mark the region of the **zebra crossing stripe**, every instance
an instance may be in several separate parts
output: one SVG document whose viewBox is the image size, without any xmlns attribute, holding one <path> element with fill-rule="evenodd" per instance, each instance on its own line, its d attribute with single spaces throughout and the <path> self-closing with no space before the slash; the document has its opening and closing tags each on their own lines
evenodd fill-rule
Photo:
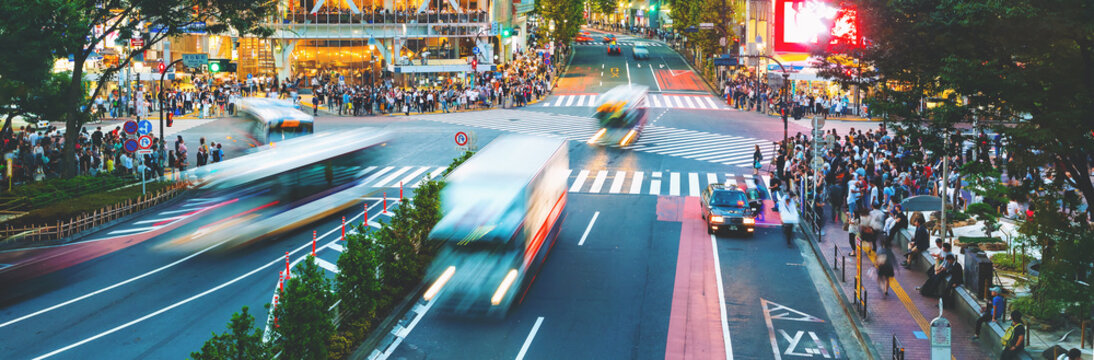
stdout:
<svg viewBox="0 0 1094 360">
<path fill-rule="evenodd" d="M 399 186 L 405 186 L 411 184 L 412 179 L 413 180 L 426 171 L 431 167 L 428 166 L 424 166 L 416 170 L 410 173 L 410 174 L 399 181 Z"/>
<path fill-rule="evenodd" d="M 444 167 L 438 167 L 428 175 L 429 180 L 430 179 L 437 179 L 446 168 Z M 426 179 L 424 176 L 422 179 L 415 183 L 412 187 L 414 188 L 418 188 Z"/>
<path fill-rule="evenodd" d="M 573 103 L 575 99 L 575 97 L 573 96 L 566 96 L 567 99 L 565 107 L 566 106 L 571 106 Z"/>
<path fill-rule="evenodd" d="M 576 96 L 575 97 L 577 101 L 575 105 L 576 106 L 583 106 L 586 96 L 580 95 Z"/>
<path fill-rule="evenodd" d="M 727 173 L 723 175 L 725 175 L 725 179 L 726 179 L 725 183 L 728 183 L 733 179 L 732 181 L 737 182 L 733 174 Z M 738 183 L 739 187 L 743 190 L 747 190 L 747 186 L 743 186 L 743 184 Z"/>
<path fill-rule="evenodd" d="M 559 96 L 556 101 L 554 105 L 555 106 L 560 106 L 562 102 L 565 98 L 564 96 Z"/>
<path fill-rule="evenodd" d="M 629 193 L 632 194 L 640 194 L 643 177 L 643 172 L 638 171 L 633 174 L 631 186 Z"/>
<path fill-rule="evenodd" d="M 317 257 L 314 258 L 317 265 L 326 270 L 333 273 L 339 273 L 338 267 L 334 264 L 330 262 Z"/>
<path fill-rule="evenodd" d="M 613 179 L 609 192 L 612 193 L 620 193 L 622 189 L 624 178 L 625 180 L 626 172 L 624 171 L 617 171 Z"/>
<path fill-rule="evenodd" d="M 654 172 L 652 175 L 652 179 L 650 185 L 650 195 L 660 195 L 661 191 L 661 182 L 660 178 L 662 177 L 662 172 Z"/>
<path fill-rule="evenodd" d="M 358 178 L 359 177 L 364 175 L 376 169 L 378 167 L 376 166 L 370 166 L 366 168 L 357 173 Z"/>
<path fill-rule="evenodd" d="M 388 187 L 389 183 L 392 183 L 395 179 L 395 178 L 404 173 L 412 169 L 412 166 L 405 166 L 381 180 L 371 185 L 374 187 Z"/>
<path fill-rule="evenodd" d="M 698 107 L 692 102 L 692 97 L 690 96 L 684 96 L 683 99 L 687 104 L 687 107 L 690 108 L 694 108 Z"/>
<path fill-rule="evenodd" d="M 650 96 L 650 100 L 654 107 L 662 107 L 660 101 L 658 100 L 658 96 L 654 95 L 652 96 Z"/>
<path fill-rule="evenodd" d="M 606 178 L 607 172 L 606 170 L 599 170 L 592 184 L 589 192 L 596 193 L 600 192 L 604 184 Z"/>
<path fill-rule="evenodd" d="M 669 194 L 673 196 L 680 196 L 680 174 L 674 172 L 670 174 L 670 185 Z"/>
<path fill-rule="evenodd" d="M 699 178 L 697 173 L 688 173 L 689 187 L 689 196 L 699 196 L 700 193 L 699 188 Z"/>
<path fill-rule="evenodd" d="M 345 248 L 341 245 L 337 243 L 331 243 L 326 246 L 329 248 L 340 253 L 344 252 Z"/>
<path fill-rule="evenodd" d="M 580 191 L 585 181 L 589 174 L 589 170 L 583 170 L 579 172 L 575 181 L 570 188 L 569 192 L 576 192 Z"/>
<path fill-rule="evenodd" d="M 710 107 L 713 109 L 719 108 L 719 105 L 713 101 L 713 99 L 709 97 L 708 97 L 701 98 L 709 103 Z"/>
<path fill-rule="evenodd" d="M 718 182 L 717 175 L 713 173 L 707 173 L 707 178 L 708 184 L 717 184 Z M 727 177 L 726 180 L 728 182 L 730 178 Z"/>
<path fill-rule="evenodd" d="M 367 184 L 385 174 L 395 168 L 394 166 L 389 166 L 384 168 L 377 172 L 373 173 L 360 182 L 362 183 L 360 184 Z"/>
<path fill-rule="evenodd" d="M 766 175 L 761 175 L 762 181 L 763 179 L 763 184 L 770 184 L 770 177 Z M 754 179 L 755 181 L 755 178 Z"/>
<path fill-rule="evenodd" d="M 598 97 L 598 95 L 589 95 L 588 106 L 594 106 L 596 105 L 596 101 Z"/>
</svg>

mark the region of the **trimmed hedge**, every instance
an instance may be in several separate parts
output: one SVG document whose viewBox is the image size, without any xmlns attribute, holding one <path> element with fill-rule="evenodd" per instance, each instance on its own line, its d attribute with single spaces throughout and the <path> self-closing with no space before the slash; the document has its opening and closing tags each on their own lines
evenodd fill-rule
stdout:
<svg viewBox="0 0 1094 360">
<path fill-rule="evenodd" d="M 140 184 L 112 191 L 98 192 L 68 199 L 46 206 L 33 209 L 24 215 L 1 224 L 15 227 L 29 225 L 45 225 L 67 220 L 85 213 L 90 213 L 112 205 L 122 203 L 128 200 L 141 198 L 141 189 Z M 148 195 L 159 191 L 164 190 L 174 185 L 174 182 L 148 182 L 146 186 Z"/>
</svg>

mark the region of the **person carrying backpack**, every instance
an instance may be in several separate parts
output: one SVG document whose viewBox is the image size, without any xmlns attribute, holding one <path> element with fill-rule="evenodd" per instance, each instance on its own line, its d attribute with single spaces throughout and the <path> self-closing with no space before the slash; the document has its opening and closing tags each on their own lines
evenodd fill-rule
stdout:
<svg viewBox="0 0 1094 360">
<path fill-rule="evenodd" d="M 1017 359 L 1019 354 L 1024 350 L 1026 334 L 1026 327 L 1022 319 L 1021 311 L 1015 310 L 1011 314 L 1012 324 L 1007 329 L 1001 339 L 1003 347 L 1000 359 L 1004 360 Z"/>
</svg>

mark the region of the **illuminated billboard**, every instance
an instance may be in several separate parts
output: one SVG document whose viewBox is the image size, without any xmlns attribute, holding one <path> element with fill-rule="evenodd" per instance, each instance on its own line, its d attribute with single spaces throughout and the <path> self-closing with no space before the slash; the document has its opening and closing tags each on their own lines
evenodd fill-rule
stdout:
<svg viewBox="0 0 1094 360">
<path fill-rule="evenodd" d="M 811 0 L 775 0 L 775 17 L 774 50 L 778 52 L 809 52 L 811 48 L 819 45 L 823 42 L 829 46 L 838 44 L 847 45 L 856 45 L 860 43 L 861 35 L 858 30 L 858 20 L 856 11 L 852 8 L 842 5 L 839 1 Z"/>
</svg>

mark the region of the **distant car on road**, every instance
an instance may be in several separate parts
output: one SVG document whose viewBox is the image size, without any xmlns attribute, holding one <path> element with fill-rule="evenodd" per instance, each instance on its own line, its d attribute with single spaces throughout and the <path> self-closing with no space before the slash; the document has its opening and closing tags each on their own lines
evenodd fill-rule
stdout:
<svg viewBox="0 0 1094 360">
<path fill-rule="evenodd" d="M 621 50 L 620 46 L 614 43 L 612 43 L 608 45 L 607 50 L 607 54 L 610 55 L 619 55 L 621 54 Z"/>
<path fill-rule="evenodd" d="M 643 59 L 649 59 L 649 52 L 646 43 L 637 43 L 633 48 L 634 59 L 638 60 Z"/>
<path fill-rule="evenodd" d="M 593 41 L 593 40 L 588 34 L 584 33 L 578 33 L 580 34 L 576 35 L 574 41 L 580 43 L 588 43 Z"/>
<path fill-rule="evenodd" d="M 603 41 L 606 42 L 612 42 L 616 41 L 615 35 L 613 34 L 607 34 L 603 37 Z"/>
<path fill-rule="evenodd" d="M 707 222 L 708 233 L 713 234 L 721 230 L 743 232 L 753 234 L 755 230 L 755 220 L 749 207 L 748 195 L 736 185 L 711 184 L 701 194 L 702 217 Z"/>
</svg>

